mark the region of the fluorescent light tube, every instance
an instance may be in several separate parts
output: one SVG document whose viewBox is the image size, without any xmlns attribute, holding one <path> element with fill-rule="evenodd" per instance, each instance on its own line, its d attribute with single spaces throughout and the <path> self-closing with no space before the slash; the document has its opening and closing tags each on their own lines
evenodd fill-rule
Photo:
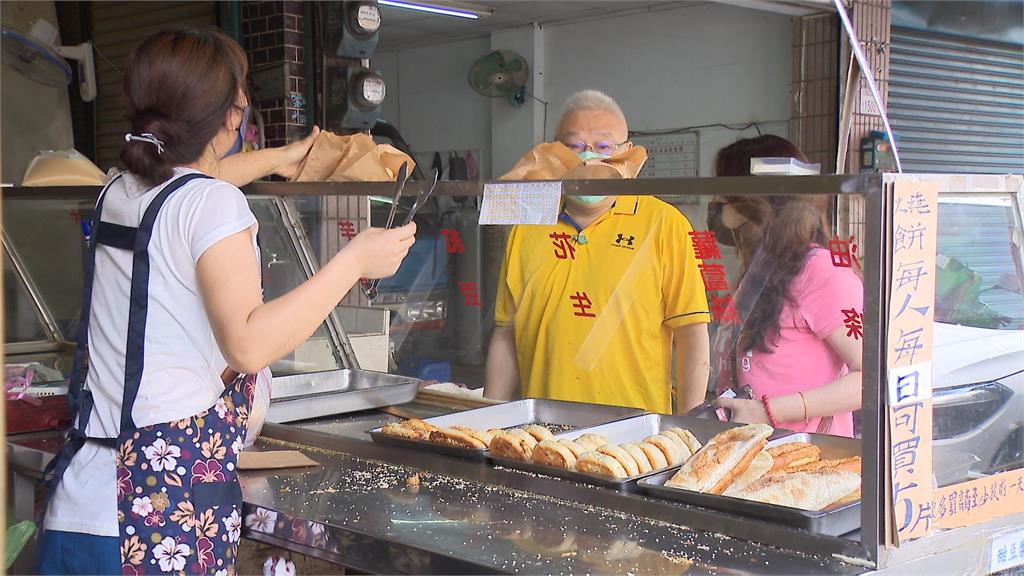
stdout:
<svg viewBox="0 0 1024 576">
<path fill-rule="evenodd" d="M 493 15 L 493 9 L 489 10 L 483 9 L 476 9 L 468 7 L 463 8 L 455 5 L 430 4 L 414 2 L 403 0 L 378 0 L 379 5 L 411 10 L 435 14 L 474 20 L 483 17 Z"/>
</svg>

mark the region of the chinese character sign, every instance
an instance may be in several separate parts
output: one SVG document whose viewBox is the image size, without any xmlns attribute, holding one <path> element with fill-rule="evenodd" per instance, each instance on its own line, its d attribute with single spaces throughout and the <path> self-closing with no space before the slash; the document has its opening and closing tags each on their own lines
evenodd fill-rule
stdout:
<svg viewBox="0 0 1024 576">
<path fill-rule="evenodd" d="M 976 524 L 997 517 L 1020 513 L 1024 508 L 1024 468 L 939 488 L 933 492 L 931 502 L 933 528 L 950 529 Z"/>
<path fill-rule="evenodd" d="M 948 504 L 934 501 L 932 487 L 932 339 L 935 290 L 936 220 L 938 196 L 937 185 L 917 182 L 896 182 L 894 193 L 890 261 L 887 349 L 886 396 L 888 408 L 889 443 L 887 467 L 892 488 L 891 524 L 896 544 L 926 536 L 938 527 Z M 857 339 L 863 335 L 863 318 L 855 309 L 844 310 L 848 334 Z M 834 249 L 832 262 L 838 266 L 854 261 L 855 250 L 844 251 L 840 248 L 838 260 Z"/>
</svg>

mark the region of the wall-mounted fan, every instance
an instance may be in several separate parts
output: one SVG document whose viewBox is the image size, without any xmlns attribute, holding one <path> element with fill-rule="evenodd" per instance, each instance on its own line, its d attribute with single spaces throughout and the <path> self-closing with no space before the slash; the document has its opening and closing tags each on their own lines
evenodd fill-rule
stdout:
<svg viewBox="0 0 1024 576">
<path fill-rule="evenodd" d="M 2 57 L 3 63 L 25 76 L 43 85 L 57 87 L 69 84 L 73 77 L 71 68 L 65 59 L 77 61 L 79 68 L 79 89 L 82 100 L 88 102 L 96 98 L 96 80 L 92 44 L 87 42 L 74 46 L 62 46 L 56 43 L 57 31 L 50 23 L 44 20 L 36 20 L 28 36 L 5 27 L 1 28 L 2 36 Z"/>
<path fill-rule="evenodd" d="M 468 74 L 468 81 L 473 90 L 482 95 L 489 97 L 511 97 L 514 103 L 521 104 L 525 93 L 525 87 L 530 76 L 529 64 L 521 55 L 509 50 L 499 49 L 486 54 L 475 61 Z"/>
</svg>

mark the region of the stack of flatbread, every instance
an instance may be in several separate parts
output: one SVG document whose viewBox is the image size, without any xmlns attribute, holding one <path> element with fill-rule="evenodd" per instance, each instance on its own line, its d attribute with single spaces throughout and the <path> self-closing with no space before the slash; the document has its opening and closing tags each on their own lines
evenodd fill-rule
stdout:
<svg viewBox="0 0 1024 576">
<path fill-rule="evenodd" d="M 819 448 L 809 443 L 792 442 L 766 448 L 767 440 L 774 432 L 773 428 L 764 424 L 751 424 L 730 429 L 717 435 L 687 461 L 673 477 L 666 482 L 666 486 L 757 501 L 765 503 L 809 510 L 818 510 L 859 499 L 861 482 L 859 457 L 821 461 Z"/>
<path fill-rule="evenodd" d="M 469 427 L 457 425 L 446 427 L 439 427 L 418 419 L 411 419 L 398 423 L 389 423 L 382 428 L 382 433 L 389 435 L 471 449 L 490 449 L 508 457 L 525 459 L 515 454 L 525 453 L 528 460 L 529 450 L 541 440 L 549 439 L 554 436 L 547 428 L 536 424 L 509 430 L 494 428 L 482 431 Z"/>
<path fill-rule="evenodd" d="M 600 434 L 586 433 L 572 439 L 556 439 L 552 436 L 532 442 L 521 435 L 517 438 L 512 437 L 517 431 L 497 435 L 491 445 L 491 452 L 497 456 L 521 460 L 568 470 L 617 478 L 632 477 L 680 464 L 701 447 L 700 442 L 689 431 L 679 428 L 673 428 L 635 443 L 612 444 Z"/>
</svg>

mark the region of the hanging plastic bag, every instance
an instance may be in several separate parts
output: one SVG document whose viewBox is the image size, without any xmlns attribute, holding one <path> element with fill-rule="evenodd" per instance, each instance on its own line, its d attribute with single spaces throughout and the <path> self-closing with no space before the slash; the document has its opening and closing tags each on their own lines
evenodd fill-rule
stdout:
<svg viewBox="0 0 1024 576">
<path fill-rule="evenodd" d="M 272 391 L 272 373 L 268 366 L 256 374 L 250 412 L 243 447 L 248 448 L 253 445 L 261 432 L 269 409 Z"/>
</svg>

